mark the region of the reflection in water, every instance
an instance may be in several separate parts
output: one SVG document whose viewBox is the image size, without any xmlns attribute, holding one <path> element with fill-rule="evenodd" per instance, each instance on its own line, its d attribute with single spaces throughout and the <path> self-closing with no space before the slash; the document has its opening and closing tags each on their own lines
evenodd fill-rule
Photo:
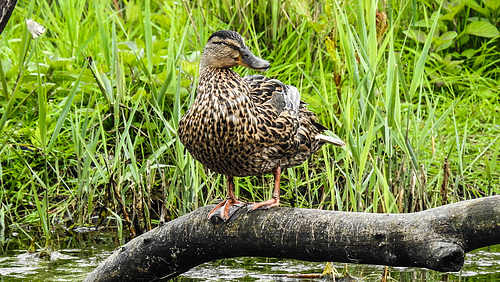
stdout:
<svg viewBox="0 0 500 282">
<path fill-rule="evenodd" d="M 35 253 L 27 252 L 33 240 L 42 237 L 41 235 L 33 232 L 29 234 L 21 230 L 12 232 L 0 242 L 0 281 L 38 281 L 42 282 L 53 281 L 82 281 L 85 276 L 90 272 L 102 261 L 107 258 L 120 243 L 117 239 L 115 231 L 101 232 L 88 229 L 83 232 L 56 232 L 52 234 L 54 243 L 53 248 L 58 251 L 49 252 L 50 256 L 42 256 L 39 248 Z M 45 243 L 36 241 L 35 246 L 39 247 Z"/>
<path fill-rule="evenodd" d="M 99 246 L 103 248 L 71 249 L 64 249 L 56 252 L 52 252 L 50 259 L 44 259 L 37 256 L 36 253 L 28 253 L 24 251 L 10 251 L 0 257 L 0 281 L 82 281 L 86 276 L 90 272 L 103 260 L 112 253 L 112 250 L 105 250 L 104 246 Z"/>
<path fill-rule="evenodd" d="M 87 232 L 83 234 L 61 235 L 55 248 L 59 251 L 52 252 L 50 259 L 43 259 L 34 254 L 30 254 L 25 251 L 11 250 L 15 248 L 27 250 L 29 246 L 29 242 L 16 241 L 14 235 L 12 241 L 4 243 L 1 247 L 0 264 L 0 281 L 80 281 L 102 261 L 108 257 L 119 244 L 113 232 L 106 233 L 96 232 Z M 318 279 L 293 278 L 286 275 L 322 273 L 325 263 L 278 259 L 258 258 L 235 258 L 221 260 L 204 264 L 190 270 L 174 280 L 182 282 L 193 281 L 322 281 Z M 464 267 L 461 273 L 452 273 L 446 274 L 422 269 L 408 268 L 390 268 L 390 281 L 500 281 L 500 245 L 489 248 L 484 248 L 467 254 Z M 345 273 L 345 266 L 351 276 L 360 278 L 364 281 L 380 281 L 383 270 L 383 266 L 362 265 L 333 263 L 339 273 Z"/>
<path fill-rule="evenodd" d="M 193 281 L 299 281 L 322 281 L 319 279 L 301 279 L 288 277 L 295 274 L 322 273 L 326 263 L 307 262 L 291 260 L 260 258 L 233 258 L 207 263 L 194 268 L 175 279 L 180 282 Z M 442 273 L 425 269 L 413 268 L 390 267 L 389 281 L 462 281 L 466 282 L 479 281 L 500 281 L 500 245 L 481 249 L 467 254 L 464 266 L 461 272 L 449 273 Z M 383 266 L 333 263 L 339 273 L 345 273 L 345 267 L 351 276 L 359 278 L 363 281 L 380 281 L 383 271 Z"/>
</svg>

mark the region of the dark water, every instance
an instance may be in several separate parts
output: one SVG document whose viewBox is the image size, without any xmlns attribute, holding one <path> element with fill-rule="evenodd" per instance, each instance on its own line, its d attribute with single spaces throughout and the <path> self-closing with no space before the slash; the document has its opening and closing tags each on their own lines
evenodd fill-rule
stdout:
<svg viewBox="0 0 500 282">
<path fill-rule="evenodd" d="M 92 271 L 101 261 L 111 254 L 112 250 L 106 250 L 98 248 L 89 248 L 87 249 L 64 249 L 57 252 L 52 252 L 50 260 L 37 257 L 35 254 L 30 254 L 25 251 L 12 251 L 0 257 L 0 281 L 80 281 L 84 279 L 88 273 Z"/>
<path fill-rule="evenodd" d="M 111 254 L 118 244 L 117 240 L 105 234 L 99 234 L 95 236 L 80 238 L 75 238 L 58 245 L 58 251 L 52 252 L 50 258 L 41 258 L 36 254 L 31 254 L 24 251 L 15 250 L 9 251 L 4 244 L 0 258 L 0 281 L 80 281 L 102 261 Z M 292 260 L 257 258 L 234 258 L 207 263 L 194 268 L 174 280 L 177 281 L 317 281 L 321 279 L 310 279 L 289 277 L 291 275 L 321 273 L 325 267 L 325 263 L 317 263 Z M 464 267 L 461 272 L 444 274 L 438 272 L 412 268 L 389 268 L 392 281 L 500 281 L 500 245 L 484 248 L 467 254 Z M 345 267 L 350 275 L 359 278 L 363 281 L 379 281 L 383 271 L 383 267 L 379 266 L 333 263 L 339 273 L 345 273 Z"/>
<path fill-rule="evenodd" d="M 207 263 L 196 267 L 185 273 L 176 281 L 193 281 L 325 281 L 320 279 L 295 278 L 290 276 L 299 274 L 322 273 L 325 267 L 325 263 L 307 262 L 292 260 L 257 258 L 236 258 Z M 411 268 L 389 267 L 389 276 L 395 281 L 500 281 L 500 245 L 479 249 L 467 254 L 463 270 L 455 273 L 443 273 L 417 268 Z M 352 276 L 358 278 L 362 281 L 380 281 L 383 271 L 383 266 L 332 263 L 339 273 L 345 274 L 346 270 Z"/>
</svg>

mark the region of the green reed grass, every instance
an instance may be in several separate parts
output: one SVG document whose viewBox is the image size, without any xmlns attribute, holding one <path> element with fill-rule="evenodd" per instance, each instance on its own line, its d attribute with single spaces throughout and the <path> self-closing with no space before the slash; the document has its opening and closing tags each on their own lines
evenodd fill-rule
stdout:
<svg viewBox="0 0 500 282">
<path fill-rule="evenodd" d="M 440 187 L 443 182 L 442 160 L 448 156 L 451 174 L 447 191 L 451 201 L 498 193 L 499 178 L 497 161 L 499 153 L 498 100 L 490 91 L 499 89 L 497 67 L 500 53 L 493 40 L 474 40 L 482 63 L 461 57 L 463 72 L 457 73 L 442 67 L 447 50 L 436 52 L 432 36 L 420 43 L 407 36 L 417 21 L 426 20 L 425 34 L 437 33 L 444 23 L 432 13 L 444 11 L 440 2 L 384 4 L 375 0 L 319 3 L 300 0 L 282 2 L 270 1 L 127 1 L 118 9 L 111 2 L 55 1 L 20 1 L 0 40 L 2 103 L 0 136 L 0 226 L 40 226 L 48 240 L 51 228 L 91 226 L 116 227 L 121 239 L 148 230 L 160 221 L 172 219 L 225 196 L 225 178 L 207 170 L 190 156 L 176 137 L 178 122 L 195 97 L 200 53 L 210 33 L 220 29 L 231 29 L 240 32 L 253 52 L 271 62 L 271 69 L 265 74 L 296 86 L 319 120 L 348 143 L 344 149 L 325 146 L 304 165 L 284 171 L 282 178 L 282 205 L 294 207 L 376 212 L 410 212 L 441 205 Z M 245 201 L 258 201 L 271 197 L 272 176 L 236 178 L 236 193 Z M 47 32 L 31 43 L 24 22 L 24 17 L 32 17 L 47 28 Z M 387 14 L 387 28 L 381 32 L 376 12 Z M 243 76 L 254 72 L 247 69 L 236 68 Z"/>
</svg>

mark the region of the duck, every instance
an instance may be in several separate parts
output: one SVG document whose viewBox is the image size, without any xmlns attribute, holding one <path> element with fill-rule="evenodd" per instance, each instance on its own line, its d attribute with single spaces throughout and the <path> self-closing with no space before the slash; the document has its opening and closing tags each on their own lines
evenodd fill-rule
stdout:
<svg viewBox="0 0 500 282">
<path fill-rule="evenodd" d="M 208 218 L 220 217 L 226 223 L 236 210 L 249 204 L 249 211 L 278 207 L 280 202 L 280 177 L 283 169 L 300 165 L 324 145 L 328 143 L 337 146 L 345 146 L 344 142 L 340 139 L 322 134 L 328 129 L 317 121 L 317 116 L 306 107 L 307 104 L 301 101 L 300 94 L 296 87 L 285 84 L 279 80 L 256 74 L 242 77 L 231 68 L 241 66 L 258 71 L 266 71 L 271 67 L 269 62 L 254 55 L 245 44 L 243 37 L 235 31 L 227 30 L 219 30 L 211 35 L 203 49 L 199 67 L 199 76 L 195 99 L 180 120 L 178 127 L 178 138 L 193 158 L 215 173 L 225 175 L 227 179 L 227 197 L 208 213 Z M 234 177 L 258 176 L 272 173 L 274 177 L 274 187 L 271 199 L 262 202 L 248 204 L 237 199 L 234 192 Z"/>
</svg>

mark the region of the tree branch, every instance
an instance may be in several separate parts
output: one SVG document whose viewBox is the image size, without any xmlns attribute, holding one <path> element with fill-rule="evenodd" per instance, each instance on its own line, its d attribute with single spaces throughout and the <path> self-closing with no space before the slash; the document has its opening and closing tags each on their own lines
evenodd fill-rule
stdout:
<svg viewBox="0 0 500 282">
<path fill-rule="evenodd" d="M 328 261 L 415 267 L 423 267 L 443 272 L 460 270 L 463 265 L 465 253 L 478 248 L 500 243 L 500 196 L 493 196 L 451 204 L 417 213 L 403 214 L 376 214 L 288 208 L 281 207 L 247 213 L 245 207 L 236 212 L 228 223 L 219 222 L 213 223 L 205 217 L 213 206 L 204 207 L 160 226 L 136 238 L 119 248 L 90 274 L 84 281 L 117 281 L 160 280 L 174 277 L 197 265 L 217 259 L 244 256 L 251 256 L 285 258 L 312 261 Z"/>
<path fill-rule="evenodd" d="M 0 34 L 2 33 L 9 20 L 14 9 L 17 3 L 17 0 L 0 0 Z"/>
</svg>

